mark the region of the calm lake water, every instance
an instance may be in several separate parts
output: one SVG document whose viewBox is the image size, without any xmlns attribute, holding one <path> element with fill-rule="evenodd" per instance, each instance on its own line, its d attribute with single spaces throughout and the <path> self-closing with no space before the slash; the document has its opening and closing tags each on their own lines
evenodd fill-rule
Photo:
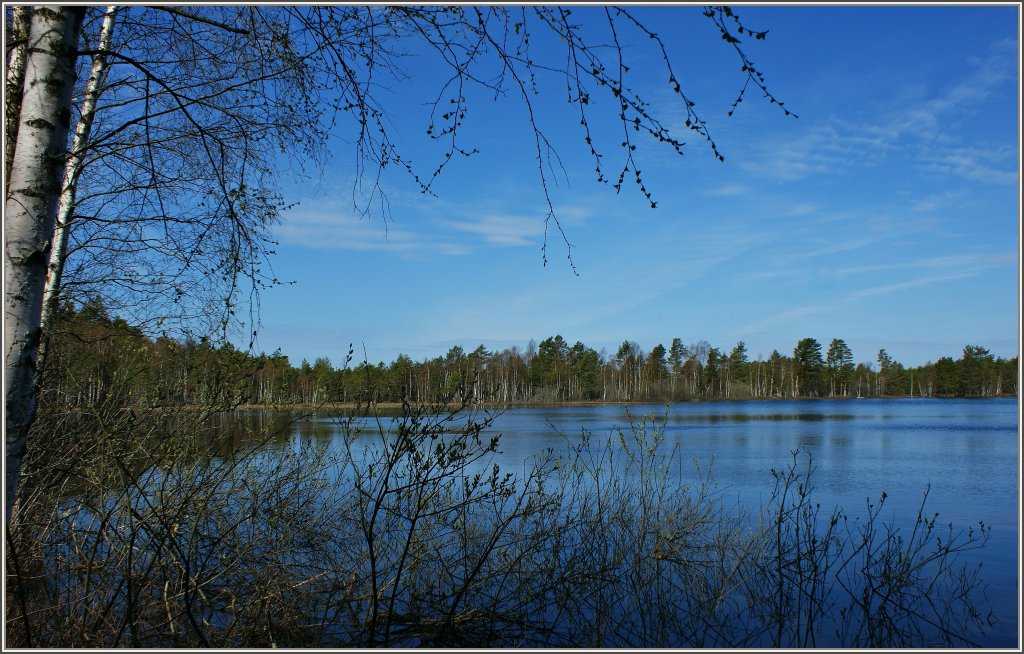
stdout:
<svg viewBox="0 0 1024 654">
<path fill-rule="evenodd" d="M 809 453 L 816 467 L 812 482 L 823 511 L 840 505 L 852 519 L 867 514 L 867 502 L 876 502 L 883 491 L 888 495 L 882 517 L 910 532 L 926 488 L 931 487 L 925 513 L 939 513 L 938 523 L 967 528 L 982 522 L 991 526 L 991 539 L 984 549 L 968 554 L 983 562 L 982 575 L 988 585 L 989 606 L 998 622 L 984 644 L 990 647 L 1018 647 L 1019 600 L 1019 429 L 1017 400 L 858 399 L 674 404 L 667 408 L 666 443 L 677 446 L 684 459 L 711 469 L 722 499 L 755 511 L 768 500 L 774 483 L 769 470 L 783 468 L 792 462 L 794 450 Z M 578 440 L 582 429 L 602 438 L 618 428 L 629 429 L 629 416 L 653 415 L 659 420 L 666 416 L 666 405 L 513 408 L 497 417 L 493 430 L 503 435 L 495 462 L 512 472 L 523 471 L 524 463 L 546 448 L 563 449 Z M 294 447 L 309 439 L 341 439 L 340 429 L 326 416 L 295 425 L 288 440 Z M 692 465 L 682 472 L 697 477 Z"/>
</svg>

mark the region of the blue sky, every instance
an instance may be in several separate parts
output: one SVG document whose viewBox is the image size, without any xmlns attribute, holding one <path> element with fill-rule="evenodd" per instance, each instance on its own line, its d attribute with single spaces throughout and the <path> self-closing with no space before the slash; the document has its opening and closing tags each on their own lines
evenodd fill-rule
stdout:
<svg viewBox="0 0 1024 654">
<path fill-rule="evenodd" d="M 918 365 L 945 355 L 957 357 L 965 344 L 982 344 L 999 356 L 1016 356 L 1019 342 L 1019 8 L 1014 6 L 850 7 L 763 6 L 738 8 L 746 24 L 769 35 L 747 46 L 747 55 L 766 73 L 769 89 L 800 117 L 787 117 L 752 90 L 731 118 L 726 114 L 743 81 L 736 58 L 697 7 L 645 7 L 634 12 L 666 41 L 678 77 L 727 159 L 718 163 L 699 138 L 689 138 L 682 158 L 655 143 L 642 142 L 635 154 L 658 207 L 653 210 L 633 185 L 618 193 L 597 183 L 577 118 L 556 86 L 540 97 L 541 125 L 557 148 L 567 172 L 554 175 L 554 206 L 571 244 L 575 275 L 560 236 L 548 234 L 548 266 L 542 265 L 545 206 L 522 103 L 475 93 L 465 127 L 465 144 L 481 151 L 468 160 L 454 160 L 435 185 L 436 197 L 425 196 L 403 175 L 385 175 L 391 219 L 361 218 L 351 208 L 354 151 L 341 132 L 322 178 L 283 186 L 286 201 L 299 203 L 276 229 L 275 275 L 297 283 L 263 292 L 259 349 L 284 351 L 294 364 L 326 355 L 338 366 L 352 342 L 360 359 L 390 362 L 401 352 L 418 360 L 443 354 L 453 345 L 499 350 L 556 335 L 613 353 L 626 338 L 648 350 L 677 336 L 688 344 L 704 339 L 727 352 L 742 339 L 752 359 L 791 350 L 803 337 L 846 339 L 857 361 L 873 361 L 880 347 L 903 364 Z M 414 77 L 385 91 L 398 143 L 428 175 L 440 152 L 424 137 L 426 108 L 437 80 L 428 57 L 409 56 L 403 64 Z M 634 34 L 628 49 L 634 86 L 670 124 L 682 122 L 655 51 Z M 617 134 L 597 125 L 609 162 L 617 161 Z M 595 92 L 595 113 L 610 105 Z"/>
</svg>

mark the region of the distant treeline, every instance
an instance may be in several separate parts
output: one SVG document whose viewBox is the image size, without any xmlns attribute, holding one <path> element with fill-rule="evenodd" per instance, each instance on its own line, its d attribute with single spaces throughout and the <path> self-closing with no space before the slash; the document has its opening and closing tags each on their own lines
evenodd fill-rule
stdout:
<svg viewBox="0 0 1024 654">
<path fill-rule="evenodd" d="M 678 337 L 645 353 L 637 343 L 626 340 L 613 355 L 578 342 L 570 344 L 560 334 L 526 346 L 490 351 L 482 345 L 469 352 L 456 345 L 443 356 L 418 362 L 403 354 L 390 363 L 345 363 L 337 367 L 325 357 L 295 366 L 281 353 L 252 355 L 227 344 L 214 346 L 205 340 L 153 339 L 119 319 L 110 317 L 99 303 L 90 303 L 78 310 L 66 308 L 46 374 L 45 400 L 64 407 L 80 407 L 110 401 L 136 406 L 224 403 L 259 404 L 316 404 L 326 402 L 388 402 L 435 403 L 455 398 L 481 402 L 656 401 L 767 398 L 918 396 L 929 397 L 960 396 L 981 397 L 1017 394 L 1018 359 L 995 358 L 984 346 L 967 345 L 957 359 L 947 356 L 918 367 L 905 367 L 880 349 L 873 362 L 854 363 L 854 355 L 842 339 L 833 339 L 826 349 L 813 337 L 800 340 L 789 356 L 774 350 L 766 360 L 751 361 L 742 340 L 727 352 L 702 341 L 686 345 Z"/>
</svg>

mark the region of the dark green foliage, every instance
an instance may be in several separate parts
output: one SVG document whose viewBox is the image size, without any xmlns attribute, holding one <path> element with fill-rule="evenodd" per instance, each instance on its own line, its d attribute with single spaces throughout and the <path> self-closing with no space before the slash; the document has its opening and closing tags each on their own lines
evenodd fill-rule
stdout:
<svg viewBox="0 0 1024 654">
<path fill-rule="evenodd" d="M 728 355 L 702 340 L 687 347 L 676 337 L 668 349 L 659 343 L 646 354 L 637 343 L 626 340 L 611 358 L 578 341 L 572 346 L 559 334 L 524 352 L 515 347 L 493 352 L 481 345 L 469 352 L 455 345 L 444 356 L 417 362 L 402 354 L 390 363 L 370 363 L 334 365 L 326 356 L 294 367 L 282 353 L 253 355 L 226 344 L 214 347 L 207 339 L 152 339 L 113 316 L 95 299 L 79 309 L 62 308 L 43 400 L 64 407 L 84 407 L 116 398 L 135 406 L 152 407 L 220 402 L 266 405 L 387 402 L 436 402 L 448 395 L 486 403 L 589 401 L 680 401 L 702 399 L 797 397 L 914 396 L 991 396 L 1017 393 L 1017 359 L 994 358 L 983 346 L 967 346 L 958 360 L 946 356 L 920 367 L 906 368 L 882 349 L 877 365 L 853 362 L 853 353 L 842 339 L 832 339 L 823 361 L 819 341 L 809 337 L 798 342 L 792 358 L 773 351 L 767 360 L 749 361 L 745 342 L 738 342 Z"/>
<path fill-rule="evenodd" d="M 818 397 L 822 386 L 822 373 L 824 366 L 822 356 L 821 347 L 817 340 L 812 338 L 804 338 L 798 342 L 793 354 L 796 367 L 798 391 L 800 395 Z"/>
<path fill-rule="evenodd" d="M 530 364 L 531 373 L 530 378 L 535 389 L 547 389 L 544 399 L 554 401 L 565 400 L 568 390 L 568 360 L 569 356 L 568 345 L 560 334 L 543 340 L 539 345 L 537 354 Z"/>
<path fill-rule="evenodd" d="M 960 366 L 960 393 L 965 395 L 972 394 L 985 394 L 992 382 L 991 373 L 994 361 L 992 356 L 987 349 L 979 346 L 969 345 L 964 347 L 963 353 L 959 362 Z"/>
<path fill-rule="evenodd" d="M 830 344 L 827 355 L 826 361 L 829 377 L 829 397 L 840 396 L 848 396 L 851 381 L 854 371 L 853 356 L 851 351 L 843 339 L 833 339 Z"/>
<path fill-rule="evenodd" d="M 602 363 L 599 354 L 591 348 L 587 347 L 581 342 L 577 341 L 569 352 L 569 366 L 573 373 L 577 392 L 580 398 L 586 400 L 597 400 L 601 398 L 601 383 Z"/>
<path fill-rule="evenodd" d="M 746 345 L 744 341 L 739 341 L 733 349 L 729 356 L 729 362 L 731 374 L 733 379 L 739 382 L 749 382 L 749 362 Z"/>
<path fill-rule="evenodd" d="M 722 378 L 721 369 L 724 359 L 720 351 L 715 347 L 708 349 L 704 373 L 704 392 L 706 396 L 712 397 L 721 396 L 722 392 Z"/>
<path fill-rule="evenodd" d="M 647 365 L 649 373 L 655 381 L 659 381 L 667 377 L 668 373 L 666 359 L 666 348 L 661 344 L 657 344 L 651 351 L 648 356 L 648 361 Z"/>
<path fill-rule="evenodd" d="M 933 389 L 936 395 L 955 395 L 958 391 L 960 387 L 960 369 L 952 358 L 947 356 L 941 358 L 930 366 Z"/>
</svg>

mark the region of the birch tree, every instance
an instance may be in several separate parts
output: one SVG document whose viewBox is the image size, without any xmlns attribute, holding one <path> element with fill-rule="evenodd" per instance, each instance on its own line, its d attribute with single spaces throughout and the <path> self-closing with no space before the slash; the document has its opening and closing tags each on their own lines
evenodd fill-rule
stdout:
<svg viewBox="0 0 1024 654">
<path fill-rule="evenodd" d="M 7 101 L 5 105 L 5 188 L 9 185 L 10 175 L 17 137 L 21 104 L 20 100 L 23 89 L 31 12 L 30 6 L 18 6 L 13 8 L 11 13 L 7 65 L 5 80 L 5 90 Z"/>
<path fill-rule="evenodd" d="M 86 30 L 81 60 L 82 77 L 97 81 L 82 93 L 79 126 L 87 128 L 70 166 L 48 281 L 47 304 L 98 296 L 113 311 L 148 329 L 210 331 L 257 320 L 238 307 L 258 300 L 256 290 L 277 283 L 269 261 L 274 247 L 269 232 L 286 206 L 276 192 L 284 154 L 302 173 L 303 162 L 323 163 L 330 134 L 343 133 L 353 144 L 353 209 L 362 214 L 388 211 L 383 184 L 385 170 L 397 167 L 424 193 L 433 193 L 433 182 L 456 159 L 470 157 L 477 151 L 463 136 L 473 88 L 520 101 L 533 141 L 539 185 L 547 204 L 543 256 L 546 263 L 548 232 L 563 234 L 547 185 L 561 166 L 537 100 L 543 78 L 563 84 L 572 110 L 579 115 L 580 139 L 593 156 L 597 179 L 619 192 L 630 182 L 654 205 L 635 158 L 637 139 L 647 136 L 682 155 L 684 134 L 697 135 L 721 158 L 711 131 L 676 78 L 663 41 L 626 10 L 612 7 L 590 10 L 584 23 L 571 8 L 286 6 L 280 7 L 221 7 L 205 5 L 179 9 L 168 7 L 124 7 L 117 14 L 111 41 L 105 15 L 102 29 Z M 404 61 L 409 53 L 434 58 L 438 92 L 430 106 L 426 135 L 437 147 L 437 162 L 411 162 L 396 136 L 388 91 L 409 77 Z M 630 35 L 650 44 L 686 124 L 672 131 L 631 85 L 625 40 Z M 759 88 L 774 102 L 760 74 L 739 47 L 741 39 L 762 40 L 764 33 L 746 29 L 728 8 L 708 8 L 703 12 L 743 61 L 744 87 Z M 599 97 L 604 95 L 605 110 L 622 124 L 621 136 L 590 131 Z M 535 41 L 544 38 L 562 45 L 564 58 L 539 53 Z M 87 25 L 100 22 L 99 10 L 93 10 Z M 599 37 L 587 32 L 604 25 Z"/>
<path fill-rule="evenodd" d="M 59 291 L 68 244 L 79 179 L 83 172 L 86 152 L 95 115 L 97 102 L 108 70 L 108 58 L 105 53 L 110 47 L 117 6 L 108 6 L 103 16 L 98 46 L 99 53 L 94 57 L 84 93 L 79 117 L 65 168 L 47 271 L 41 317 L 42 336 L 39 351 L 39 369 L 44 369 L 47 348 L 52 325 L 52 318 L 59 302 Z"/>
<path fill-rule="evenodd" d="M 19 481 L 28 432 L 36 410 L 36 360 L 40 337 L 41 305 L 51 237 L 55 222 L 70 119 L 76 45 L 84 11 L 82 7 L 39 7 L 31 12 L 25 54 L 24 81 L 21 96 L 7 96 L 6 116 L 14 115 L 10 103 L 19 103 L 17 138 L 11 158 L 9 180 L 5 195 L 5 288 L 4 313 L 6 464 L 6 487 L 5 522 L 9 524 Z"/>
<path fill-rule="evenodd" d="M 173 335 L 224 335 L 249 290 L 271 280 L 267 259 L 272 247 L 269 228 L 277 221 L 281 204 L 273 188 L 277 157 L 283 150 L 316 158 L 324 140 L 318 103 L 302 91 L 310 87 L 311 75 L 288 44 L 284 23 L 259 13 L 259 8 L 217 7 L 188 9 L 123 7 L 92 18 L 98 25 L 84 34 L 80 65 L 87 79 L 67 171 L 47 283 L 47 316 L 61 300 L 81 303 L 94 296 L 133 324 Z"/>
<path fill-rule="evenodd" d="M 6 271 L 7 295 L 23 305 L 7 334 L 20 334 L 17 351 L 8 346 L 8 372 L 14 359 L 20 375 L 8 374 L 8 414 L 27 427 L 32 415 L 10 407 L 34 407 L 34 370 L 43 312 L 50 332 L 57 304 L 99 298 L 110 311 L 152 334 L 199 335 L 257 334 L 259 289 L 278 283 L 270 266 L 272 231 L 286 206 L 278 191 L 283 164 L 303 175 L 324 163 L 329 136 L 342 131 L 352 142 L 353 204 L 358 212 L 388 211 L 382 182 L 387 168 L 400 169 L 425 194 L 453 160 L 473 156 L 476 149 L 463 138 L 471 87 L 488 95 L 513 98 L 522 105 L 536 160 L 537 179 L 547 206 L 542 257 L 546 264 L 549 232 L 561 234 L 571 264 L 571 248 L 559 222 L 548 186 L 553 174 L 564 172 L 544 123 L 546 108 L 537 103 L 542 77 L 564 86 L 570 109 L 579 116 L 579 138 L 593 157 L 597 179 L 617 192 L 632 183 L 653 208 L 656 203 L 642 176 L 636 152 L 637 139 L 647 137 L 682 155 L 685 135 L 700 138 L 722 159 L 708 126 L 678 80 L 662 39 L 622 7 L 592 8 L 581 21 L 568 7 L 258 6 L 198 5 L 186 8 L 160 6 L 12 12 L 9 33 L 14 41 L 30 12 L 32 36 L 26 44 L 24 95 L 8 95 L 7 118 L 20 109 L 7 204 L 9 221 L 16 190 L 39 177 L 25 168 L 33 155 L 21 147 L 23 139 L 40 144 L 39 124 L 52 125 L 44 186 L 33 187 L 30 229 L 9 222 L 8 259 L 30 261 L 17 276 Z M 412 51 L 434 57 L 438 92 L 430 106 L 426 137 L 438 146 L 436 161 L 414 164 L 398 145 L 387 91 L 409 77 L 403 59 Z M 651 46 L 683 123 L 674 131 L 630 84 L 627 36 Z M 742 84 L 733 111 L 749 87 L 782 108 L 741 46 L 766 34 L 745 27 L 728 7 L 708 7 L 703 12 L 741 62 Z M 71 16 L 61 36 L 61 99 L 33 104 L 28 99 L 43 61 L 37 27 L 48 16 Z M 592 129 L 598 96 L 621 134 Z M 82 84 L 74 106 L 66 101 L 75 72 L 75 49 Z M 10 55 L 8 88 L 18 85 L 18 47 Z M 537 37 L 564 48 L 556 57 L 534 45 Z M 44 107 L 59 114 L 60 122 L 30 113 Z M 24 448 L 23 427 L 15 433 L 15 454 Z M 70 152 L 66 152 L 70 123 L 76 124 Z M 587 34 L 601 25 L 602 35 Z"/>
</svg>

